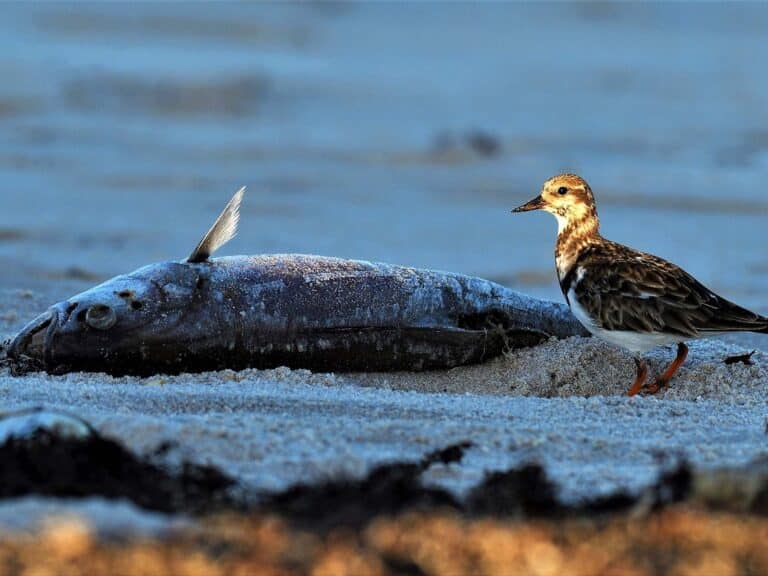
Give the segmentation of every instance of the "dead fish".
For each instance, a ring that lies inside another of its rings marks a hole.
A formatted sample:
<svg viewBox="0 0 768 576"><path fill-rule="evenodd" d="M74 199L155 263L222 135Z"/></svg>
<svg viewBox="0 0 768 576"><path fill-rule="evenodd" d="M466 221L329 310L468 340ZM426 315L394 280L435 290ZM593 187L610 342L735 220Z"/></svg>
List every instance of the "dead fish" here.
<svg viewBox="0 0 768 576"><path fill-rule="evenodd" d="M117 277L55 305L23 328L10 344L7 354L17 373L40 370L56 373L79 371L140 375L284 366L329 371L376 371L444 369L497 357L508 349L535 344L550 336L563 337L587 334L565 305L535 299L483 279L456 274L377 263L307 255L266 255L211 258L211 254L235 236L244 188L238 191L189 257L185 261L156 263Z"/></svg>

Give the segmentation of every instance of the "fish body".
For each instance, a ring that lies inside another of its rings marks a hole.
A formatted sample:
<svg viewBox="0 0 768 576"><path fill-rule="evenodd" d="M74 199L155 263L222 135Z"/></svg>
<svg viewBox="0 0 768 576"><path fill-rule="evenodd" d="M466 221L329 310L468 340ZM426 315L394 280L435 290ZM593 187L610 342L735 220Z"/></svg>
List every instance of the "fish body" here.
<svg viewBox="0 0 768 576"><path fill-rule="evenodd" d="M225 236L218 236L215 224L187 261L156 263L117 277L55 305L26 326L12 341L7 356L19 366L56 373L81 371L139 375L282 366L332 371L376 371L444 369L494 358L508 349L535 344L549 336L564 337L586 333L566 306L532 298L489 281L462 275L361 261L305 255L267 255L209 258L212 252L235 233L231 220L238 213L230 204L216 224L228 226Z"/></svg>

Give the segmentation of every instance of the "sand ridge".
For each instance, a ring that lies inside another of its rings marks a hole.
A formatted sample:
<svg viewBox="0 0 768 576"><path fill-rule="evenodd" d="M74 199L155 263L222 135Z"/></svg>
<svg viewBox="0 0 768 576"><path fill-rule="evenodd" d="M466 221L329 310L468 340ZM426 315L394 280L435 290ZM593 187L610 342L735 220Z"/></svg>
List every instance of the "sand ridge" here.
<svg viewBox="0 0 768 576"><path fill-rule="evenodd" d="M564 397L624 396L635 376L635 366L630 353L594 338L573 337L565 340L551 339L539 346L512 351L502 357L480 365L461 367L439 372L355 374L348 377L350 381L365 386L424 392L464 393L551 398ZM668 388L656 395L660 399L695 400L703 397L731 402L758 402L765 398L768 390L768 354L758 350L751 358L752 366L740 362L724 364L726 358L751 352L739 346L712 339L691 342L689 357ZM674 347L654 349L644 356L648 361L651 376L659 374L674 357Z"/></svg>

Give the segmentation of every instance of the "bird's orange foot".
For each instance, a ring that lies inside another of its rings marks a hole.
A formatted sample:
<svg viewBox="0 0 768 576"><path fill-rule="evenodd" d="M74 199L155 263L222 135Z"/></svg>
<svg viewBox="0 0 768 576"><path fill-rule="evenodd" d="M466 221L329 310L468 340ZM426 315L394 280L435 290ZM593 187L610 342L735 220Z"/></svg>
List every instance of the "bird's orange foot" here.
<svg viewBox="0 0 768 576"><path fill-rule="evenodd" d="M654 382L647 385L641 390L641 394L646 395L653 395L664 389L668 387L669 381L658 378Z"/></svg>
<svg viewBox="0 0 768 576"><path fill-rule="evenodd" d="M666 388L673 377L679 368L684 362L688 353L688 347L682 343L678 343L678 349L676 358L665 371L662 375L661 375L652 383L644 387L642 391L643 395L653 395Z"/></svg>
<svg viewBox="0 0 768 576"><path fill-rule="evenodd" d="M642 389L646 379L648 373L648 369L646 363L642 359L635 358L634 360L636 365L637 371L636 379L626 394L631 397L635 395Z"/></svg>

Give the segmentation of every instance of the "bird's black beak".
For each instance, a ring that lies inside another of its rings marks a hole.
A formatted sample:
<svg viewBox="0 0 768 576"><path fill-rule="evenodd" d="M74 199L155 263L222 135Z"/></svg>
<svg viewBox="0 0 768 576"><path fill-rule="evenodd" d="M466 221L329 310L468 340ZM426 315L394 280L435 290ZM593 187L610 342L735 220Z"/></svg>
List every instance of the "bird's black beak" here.
<svg viewBox="0 0 768 576"><path fill-rule="evenodd" d="M540 209L544 207L545 203L541 195L540 195L535 198L524 204L512 210L513 213L524 212L536 210Z"/></svg>

